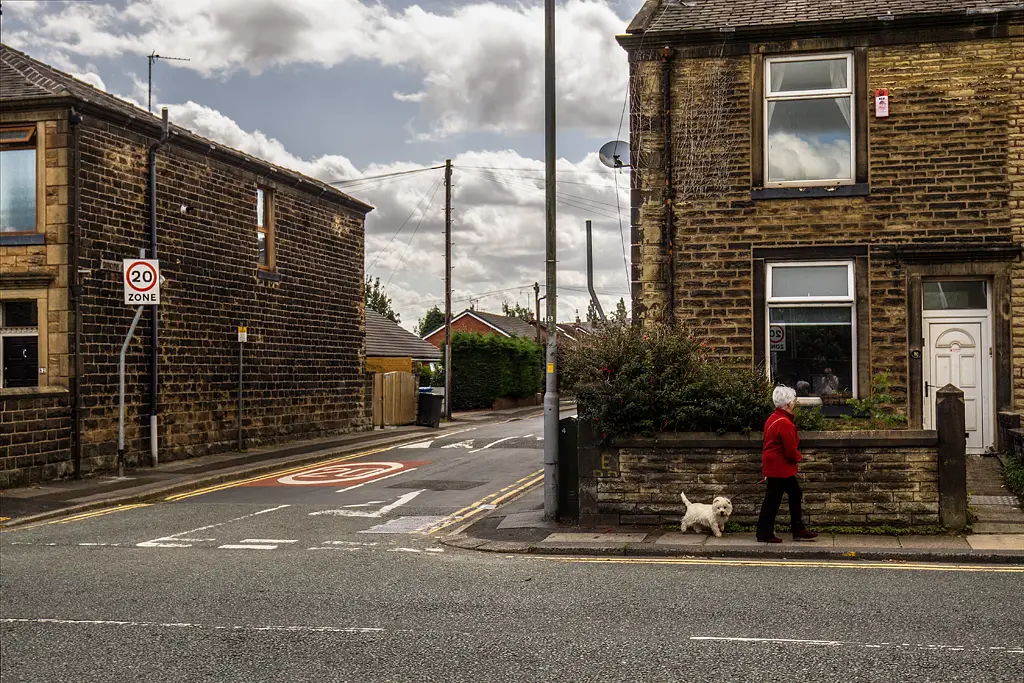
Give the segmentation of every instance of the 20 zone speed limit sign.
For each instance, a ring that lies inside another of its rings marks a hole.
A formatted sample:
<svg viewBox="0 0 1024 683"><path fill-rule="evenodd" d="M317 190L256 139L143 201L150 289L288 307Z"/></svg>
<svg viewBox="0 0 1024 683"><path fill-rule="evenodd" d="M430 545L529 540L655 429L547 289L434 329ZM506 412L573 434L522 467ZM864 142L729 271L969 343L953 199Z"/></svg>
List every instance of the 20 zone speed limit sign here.
<svg viewBox="0 0 1024 683"><path fill-rule="evenodd" d="M160 274L158 260L140 259L124 259L123 267L125 303L135 305L159 305Z"/></svg>

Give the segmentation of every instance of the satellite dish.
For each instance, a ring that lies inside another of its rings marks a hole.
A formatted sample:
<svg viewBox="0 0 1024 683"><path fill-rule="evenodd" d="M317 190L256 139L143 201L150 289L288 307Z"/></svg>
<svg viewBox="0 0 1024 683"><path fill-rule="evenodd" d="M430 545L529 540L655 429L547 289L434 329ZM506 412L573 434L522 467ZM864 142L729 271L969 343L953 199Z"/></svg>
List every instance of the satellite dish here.
<svg viewBox="0 0 1024 683"><path fill-rule="evenodd" d="M628 143L616 140L605 144L601 148L599 152L599 156L601 163L610 168L622 168L631 166L630 159L630 152Z"/></svg>

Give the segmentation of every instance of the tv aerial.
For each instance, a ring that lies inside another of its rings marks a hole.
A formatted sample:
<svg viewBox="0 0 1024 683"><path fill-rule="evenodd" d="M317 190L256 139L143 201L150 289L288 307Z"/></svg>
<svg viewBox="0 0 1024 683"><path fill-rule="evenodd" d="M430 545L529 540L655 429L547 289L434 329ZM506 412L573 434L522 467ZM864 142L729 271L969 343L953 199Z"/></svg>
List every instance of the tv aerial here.
<svg viewBox="0 0 1024 683"><path fill-rule="evenodd" d="M161 55L153 51L148 57L148 79L147 102L147 107L149 112L152 113L151 99L152 85L152 72L154 62L161 59L163 60L182 61L191 61L187 58L175 57Z"/></svg>
<svg viewBox="0 0 1024 683"><path fill-rule="evenodd" d="M602 164L607 167L616 169L627 168L631 168L630 152L628 143L619 140L615 140L607 143L601 147L599 154L599 158Z"/></svg>

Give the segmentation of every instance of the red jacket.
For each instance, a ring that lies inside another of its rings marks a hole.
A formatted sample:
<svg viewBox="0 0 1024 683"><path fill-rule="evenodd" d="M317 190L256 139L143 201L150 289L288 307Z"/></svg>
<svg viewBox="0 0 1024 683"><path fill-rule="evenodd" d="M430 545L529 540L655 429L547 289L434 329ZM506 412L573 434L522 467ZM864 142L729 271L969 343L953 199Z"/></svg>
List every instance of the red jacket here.
<svg viewBox="0 0 1024 683"><path fill-rule="evenodd" d="M799 444L799 439L796 427L791 414L779 407L766 421L764 429L764 439L762 465L763 476L774 478L787 478L796 476L798 469L797 463L803 458L798 450Z"/></svg>

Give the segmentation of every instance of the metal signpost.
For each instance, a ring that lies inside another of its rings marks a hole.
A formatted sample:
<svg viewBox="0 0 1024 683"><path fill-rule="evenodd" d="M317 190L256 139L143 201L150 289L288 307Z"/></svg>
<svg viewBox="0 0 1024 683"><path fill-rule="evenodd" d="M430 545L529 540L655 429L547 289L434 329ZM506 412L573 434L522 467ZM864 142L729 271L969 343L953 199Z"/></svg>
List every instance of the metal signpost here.
<svg viewBox="0 0 1024 683"><path fill-rule="evenodd" d="M126 304L135 304L137 308L132 322L121 349L119 361L119 411L118 434L118 454L117 458L118 476L123 477L125 473L124 444L125 386L125 368L126 354L142 312L146 306L157 306L160 300L160 274L159 263L156 259L124 259L123 266L124 300Z"/></svg>

